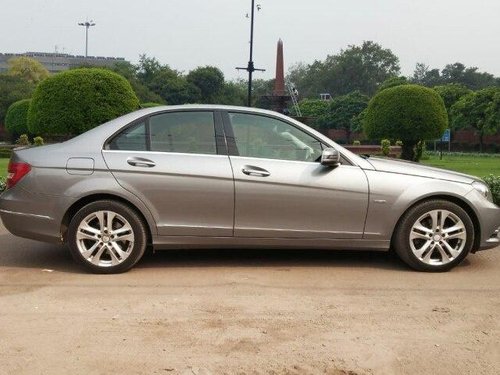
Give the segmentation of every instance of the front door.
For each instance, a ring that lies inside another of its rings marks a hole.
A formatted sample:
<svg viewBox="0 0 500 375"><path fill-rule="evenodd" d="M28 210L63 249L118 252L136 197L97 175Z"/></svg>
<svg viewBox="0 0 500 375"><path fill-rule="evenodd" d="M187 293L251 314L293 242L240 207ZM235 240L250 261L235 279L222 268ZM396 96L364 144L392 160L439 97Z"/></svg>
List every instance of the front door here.
<svg viewBox="0 0 500 375"><path fill-rule="evenodd" d="M324 146L316 138L293 125L276 118L260 115L234 112L225 116L229 140L235 147L230 157L235 179L235 236L246 237L296 238L300 237L336 239L347 238L362 238L368 203L368 185L366 175L358 166L350 165L346 162L335 168L322 166L319 161Z"/></svg>
<svg viewBox="0 0 500 375"><path fill-rule="evenodd" d="M137 196L148 206L156 220L159 235L210 236L233 236L234 191L232 171L227 153L216 140L214 113L210 111L180 111L155 114L132 125L119 134L111 141L103 152L106 163L121 186ZM218 138L224 136L221 131Z"/></svg>

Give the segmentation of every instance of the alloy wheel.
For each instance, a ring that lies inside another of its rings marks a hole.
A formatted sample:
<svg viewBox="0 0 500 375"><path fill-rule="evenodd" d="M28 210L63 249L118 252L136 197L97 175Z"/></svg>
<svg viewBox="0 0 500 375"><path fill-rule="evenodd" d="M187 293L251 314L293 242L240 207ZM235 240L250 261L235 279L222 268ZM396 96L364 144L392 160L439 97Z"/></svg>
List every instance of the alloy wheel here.
<svg viewBox="0 0 500 375"><path fill-rule="evenodd" d="M94 212L85 217L80 223L77 229L76 240L78 250L84 259L88 262L100 267L106 267L115 266L125 261L130 255L134 247L134 232L129 222L122 216L112 211L105 210Z"/></svg>
<svg viewBox="0 0 500 375"><path fill-rule="evenodd" d="M418 218L411 228L409 239L411 249L414 255L423 263L433 266L446 264L456 259L463 252L467 238L467 233L465 225L461 219L455 214L450 211L442 209L427 212Z"/></svg>

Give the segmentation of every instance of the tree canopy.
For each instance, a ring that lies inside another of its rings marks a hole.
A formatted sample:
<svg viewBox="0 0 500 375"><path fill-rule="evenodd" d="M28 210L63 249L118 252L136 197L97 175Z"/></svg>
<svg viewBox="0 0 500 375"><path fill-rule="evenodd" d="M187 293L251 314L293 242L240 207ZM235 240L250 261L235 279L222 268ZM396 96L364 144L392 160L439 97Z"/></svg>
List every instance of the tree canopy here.
<svg viewBox="0 0 500 375"><path fill-rule="evenodd" d="M491 74L484 72L479 72L477 67L467 67L463 64L459 62L448 64L441 70L435 68L431 69L425 63L417 63L413 76L411 79L412 82L430 87L454 83L462 85L471 90L477 90L491 86L500 85L500 80Z"/></svg>
<svg viewBox="0 0 500 375"><path fill-rule="evenodd" d="M329 101L327 113L320 117L317 122L321 128L332 128L343 129L347 131L347 142L350 141L350 132L360 130L360 114L367 108L369 100L368 96L362 94L358 91L355 91L346 95L336 97Z"/></svg>
<svg viewBox="0 0 500 375"><path fill-rule="evenodd" d="M393 140L402 140L402 158L409 160L415 160L415 153L414 148L418 142L441 137L448 124L448 119L443 100L434 90L422 86L410 84L412 85L402 85L386 89L375 95L369 102L363 121L363 125L366 135L371 139L380 139L385 138Z"/></svg>
<svg viewBox="0 0 500 375"><path fill-rule="evenodd" d="M480 145L480 150L482 153L483 143L483 136L489 134L493 134L500 130L500 88L496 87L491 87L467 94L461 97L451 108L451 117L453 126L457 128L463 128L472 127L479 133Z"/></svg>
<svg viewBox="0 0 500 375"><path fill-rule="evenodd" d="M84 132L105 122L139 108L139 101L127 80L123 77L106 69L90 68L82 68L62 72L48 78L40 83L34 92L28 116L28 125L31 133L43 135L76 135Z"/></svg>
<svg viewBox="0 0 500 375"><path fill-rule="evenodd" d="M204 67L199 67L189 72L186 78L188 83L191 83L199 89L201 98L199 99L204 103L216 103L224 87L224 75L218 68L211 66L206 66Z"/></svg>
<svg viewBox="0 0 500 375"><path fill-rule="evenodd" d="M0 74L0 123L3 123L6 113L8 109L11 104L22 99L30 98L33 91L34 87L33 83L27 81L21 77L17 76L13 76L6 74Z"/></svg>
<svg viewBox="0 0 500 375"><path fill-rule="evenodd" d="M288 76L303 96L312 98L321 93L329 93L333 96L344 95L357 90L363 94L371 96L376 92L379 85L390 77L399 75L400 70L398 57L394 55L390 49L386 49L378 44L371 41L366 41L360 46L351 45L346 49L335 55L330 55L323 61L315 61L310 65L299 64L291 68Z"/></svg>
<svg viewBox="0 0 500 375"><path fill-rule="evenodd" d="M8 59L9 70L8 68L8 74L25 79L27 81L36 84L41 81L49 77L49 71L38 61L34 59L23 56L19 57Z"/></svg>

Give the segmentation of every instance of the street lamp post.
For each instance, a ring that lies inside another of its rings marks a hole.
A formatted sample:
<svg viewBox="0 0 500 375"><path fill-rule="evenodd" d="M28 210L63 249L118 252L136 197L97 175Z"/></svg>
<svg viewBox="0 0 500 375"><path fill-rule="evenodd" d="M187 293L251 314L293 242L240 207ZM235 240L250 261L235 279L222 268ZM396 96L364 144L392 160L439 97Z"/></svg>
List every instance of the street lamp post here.
<svg viewBox="0 0 500 375"><path fill-rule="evenodd" d="M238 67L235 69L242 70L246 70L249 76L248 83L247 106L251 108L252 96L252 76L254 71L265 71L265 69L259 69L255 68L253 60L253 44L254 22L255 0L251 0L251 17L250 40L250 54L248 63L247 67ZM261 8L257 5L258 10Z"/></svg>
<svg viewBox="0 0 500 375"><path fill-rule="evenodd" d="M88 55L88 32L89 28L96 25L91 19L91 21L89 21L78 23L79 26L84 26L85 28L85 34L86 38L85 47L85 56L87 59Z"/></svg>

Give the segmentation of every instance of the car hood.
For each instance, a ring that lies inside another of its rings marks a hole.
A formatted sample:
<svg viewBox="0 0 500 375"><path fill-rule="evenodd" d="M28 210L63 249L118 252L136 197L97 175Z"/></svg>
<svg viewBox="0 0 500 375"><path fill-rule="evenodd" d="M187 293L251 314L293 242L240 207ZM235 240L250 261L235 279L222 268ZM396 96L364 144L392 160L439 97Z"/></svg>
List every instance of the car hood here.
<svg viewBox="0 0 500 375"><path fill-rule="evenodd" d="M371 157L367 159L377 171L425 177L437 179L446 180L469 184L478 180L476 177L470 175L433 167L425 166L418 163L386 158L375 158Z"/></svg>

